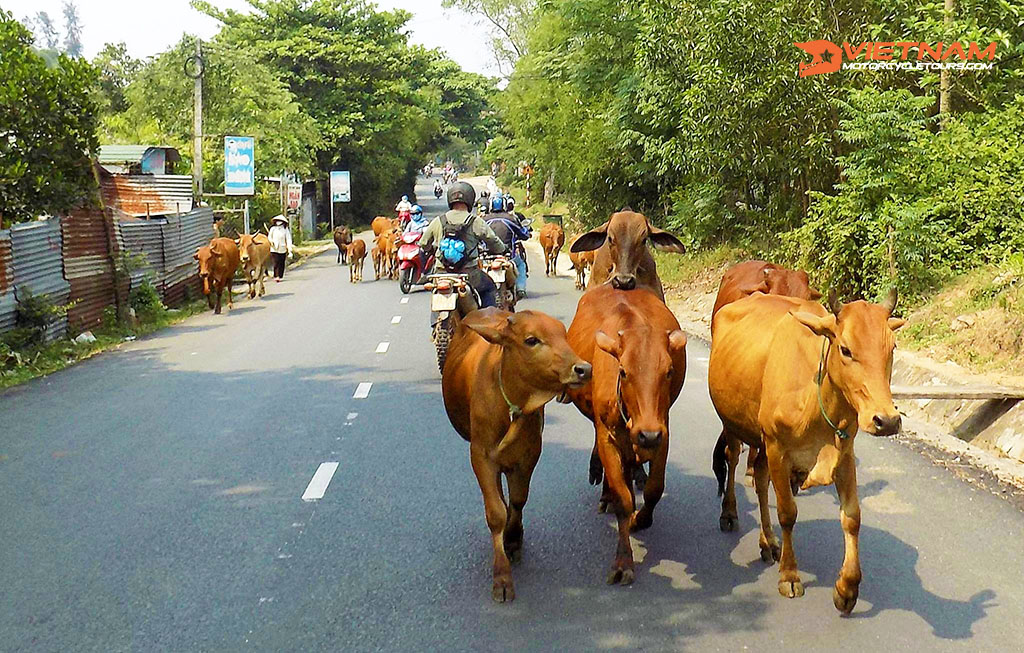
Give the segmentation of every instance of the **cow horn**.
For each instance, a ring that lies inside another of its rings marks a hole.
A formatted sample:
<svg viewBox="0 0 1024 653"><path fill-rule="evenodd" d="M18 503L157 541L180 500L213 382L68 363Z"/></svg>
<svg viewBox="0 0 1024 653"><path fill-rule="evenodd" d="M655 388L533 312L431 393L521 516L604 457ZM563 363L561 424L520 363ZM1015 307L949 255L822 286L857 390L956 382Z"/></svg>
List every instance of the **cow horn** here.
<svg viewBox="0 0 1024 653"><path fill-rule="evenodd" d="M882 303L882 305L887 311L891 316L896 307L898 299L898 291L896 287L891 287L886 298Z"/></svg>
<svg viewBox="0 0 1024 653"><path fill-rule="evenodd" d="M829 292L828 299L828 306L831 312L838 317L843 305L838 296L837 292L834 288Z"/></svg>

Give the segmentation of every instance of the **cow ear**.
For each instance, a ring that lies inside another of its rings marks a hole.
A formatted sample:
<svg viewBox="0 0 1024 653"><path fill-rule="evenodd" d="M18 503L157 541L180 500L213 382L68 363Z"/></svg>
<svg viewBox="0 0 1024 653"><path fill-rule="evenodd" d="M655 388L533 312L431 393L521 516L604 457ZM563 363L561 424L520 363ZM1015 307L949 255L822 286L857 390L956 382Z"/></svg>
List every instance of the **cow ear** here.
<svg viewBox="0 0 1024 653"><path fill-rule="evenodd" d="M199 256L198 249L194 254L193 258L197 261L199 260Z"/></svg>
<svg viewBox="0 0 1024 653"><path fill-rule="evenodd" d="M651 225L649 228L649 237L652 244L656 249L663 251L680 254L685 253L685 248L681 241L676 237L668 232Z"/></svg>
<svg viewBox="0 0 1024 653"><path fill-rule="evenodd" d="M816 289L812 287L809 287L809 296L810 300L814 301L819 300L823 296L821 292Z"/></svg>
<svg viewBox="0 0 1024 653"><path fill-rule="evenodd" d="M672 331L668 332L669 345L670 349L673 353L680 353L684 351L687 343L687 338L685 334L682 330L677 329Z"/></svg>
<svg viewBox="0 0 1024 653"><path fill-rule="evenodd" d="M609 222L607 222L602 225L578 237L570 247L570 251L578 253L585 251L590 251L598 249L604 244L607 234Z"/></svg>
<svg viewBox="0 0 1024 653"><path fill-rule="evenodd" d="M507 339L504 331L487 324L479 324L464 322L465 325L483 338L489 343L502 346L506 343Z"/></svg>
<svg viewBox="0 0 1024 653"><path fill-rule="evenodd" d="M890 318L886 321L890 329L895 332L906 324L906 320L901 318Z"/></svg>
<svg viewBox="0 0 1024 653"><path fill-rule="evenodd" d="M599 330L595 333L596 343L599 348L617 359L621 353L621 346L619 337L613 338Z"/></svg>
<svg viewBox="0 0 1024 653"><path fill-rule="evenodd" d="M831 314L824 316L818 316L810 313L798 311L790 311L790 313L795 319L817 335L827 337L832 340L836 336L837 320L835 315Z"/></svg>

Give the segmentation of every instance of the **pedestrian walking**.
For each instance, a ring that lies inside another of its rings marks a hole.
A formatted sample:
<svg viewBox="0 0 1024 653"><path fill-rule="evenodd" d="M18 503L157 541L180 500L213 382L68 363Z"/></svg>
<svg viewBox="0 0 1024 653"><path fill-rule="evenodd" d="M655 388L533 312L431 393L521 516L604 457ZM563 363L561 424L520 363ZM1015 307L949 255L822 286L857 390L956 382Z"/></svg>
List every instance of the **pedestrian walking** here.
<svg viewBox="0 0 1024 653"><path fill-rule="evenodd" d="M292 237L288 220L284 215L279 215L272 218L268 237L271 245L271 255L273 259L274 275L275 282L280 282L283 278L287 259L293 252Z"/></svg>

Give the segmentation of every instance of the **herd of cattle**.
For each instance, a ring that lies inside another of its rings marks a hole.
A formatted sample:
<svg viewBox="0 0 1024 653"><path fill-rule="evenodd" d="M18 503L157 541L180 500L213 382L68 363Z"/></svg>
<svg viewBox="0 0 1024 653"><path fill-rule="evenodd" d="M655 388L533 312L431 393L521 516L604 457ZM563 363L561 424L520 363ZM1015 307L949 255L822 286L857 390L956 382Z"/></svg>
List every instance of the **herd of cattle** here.
<svg viewBox="0 0 1024 653"><path fill-rule="evenodd" d="M373 241L374 245L370 252L376 281L382 278L397 280L399 272L398 253L402 231L400 220L379 216L372 221ZM333 230L333 239L338 251L337 264L348 264L350 271L350 283L362 282L367 243L355 237L348 226L339 226Z"/></svg>
<svg viewBox="0 0 1024 653"><path fill-rule="evenodd" d="M247 281L249 298L262 297L265 293L265 277L269 275L270 252L271 246L268 237L261 233L239 235L237 240L224 237L217 237L211 240L210 244L199 248L193 258L198 262L198 271L209 306L214 309L217 314L221 313L222 296L224 289L228 291L227 295L228 307L232 307L232 285L233 279L240 265Z"/></svg>
<svg viewBox="0 0 1024 653"><path fill-rule="evenodd" d="M580 286L589 267L590 277L568 330L555 319L536 311L504 312L493 308L472 312L459 324L442 373L443 402L454 428L469 443L472 466L482 493L493 546L493 598L501 603L515 598L510 562L520 558L523 538L522 516L532 474L540 454L545 405L553 399L573 404L594 424L595 442L589 465L590 482L603 485L598 508L617 515L618 539L608 583L630 584L636 579L629 533L651 527L654 510L664 490L669 441L669 410L681 391L686 371L686 337L666 303L650 247L680 254L684 247L676 237L651 225L645 216L626 209L573 241L570 249ZM905 323L892 315L897 300L894 291L882 305L859 301L842 304L833 293L823 307L806 274L757 260L734 266L723 277L713 312L709 381L712 402L724 426L712 462L722 498L720 530L736 531L738 520L734 479L743 444L749 447L748 463L759 503L761 558L767 563L780 562L779 592L790 599L804 595L792 541L797 512L793 497L799 490L834 483L839 496L841 525L845 535L845 556L833 592L834 605L843 615L853 611L861 578L858 545L860 518L853 445L857 431L885 437L901 428L889 385L895 331ZM551 230L540 237L550 271L564 236ZM770 522L768 486L774 486L783 538L780 545ZM501 475L507 479L508 497L503 494ZM636 491L644 494L637 510Z"/></svg>

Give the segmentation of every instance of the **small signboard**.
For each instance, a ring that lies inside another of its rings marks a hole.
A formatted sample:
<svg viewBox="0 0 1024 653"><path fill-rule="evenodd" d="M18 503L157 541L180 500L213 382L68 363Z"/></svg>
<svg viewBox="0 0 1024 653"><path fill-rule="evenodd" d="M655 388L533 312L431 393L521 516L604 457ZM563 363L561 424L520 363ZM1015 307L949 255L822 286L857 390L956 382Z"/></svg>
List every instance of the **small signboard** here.
<svg viewBox="0 0 1024 653"><path fill-rule="evenodd" d="M351 202L351 180L349 171L331 171L330 176L330 183L332 202Z"/></svg>
<svg viewBox="0 0 1024 653"><path fill-rule="evenodd" d="M288 183L287 208L290 209L298 209L301 201L302 188L302 184L298 183Z"/></svg>
<svg viewBox="0 0 1024 653"><path fill-rule="evenodd" d="M251 137L225 136L225 195L253 196L255 192L254 181L254 139Z"/></svg>

